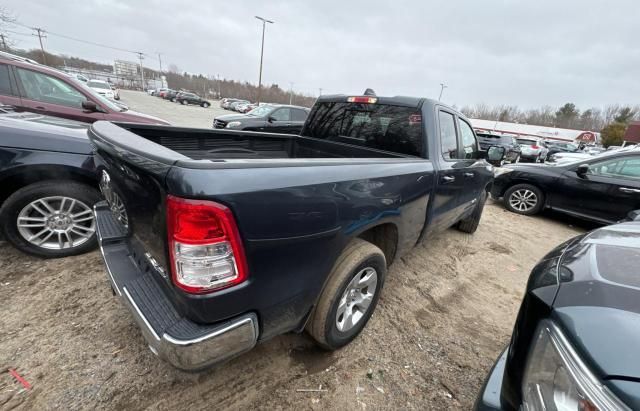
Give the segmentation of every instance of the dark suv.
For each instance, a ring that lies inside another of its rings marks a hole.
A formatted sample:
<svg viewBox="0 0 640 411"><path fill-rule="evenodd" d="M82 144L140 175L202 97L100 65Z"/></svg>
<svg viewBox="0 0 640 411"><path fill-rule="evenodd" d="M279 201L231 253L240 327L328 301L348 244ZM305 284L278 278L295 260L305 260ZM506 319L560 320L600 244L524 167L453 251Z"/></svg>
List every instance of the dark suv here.
<svg viewBox="0 0 640 411"><path fill-rule="evenodd" d="M237 130L256 131L267 131L276 133L299 134L309 114L309 109L304 107L283 105L262 105L250 111L246 114L232 114L219 116L214 119L213 128L224 128Z"/></svg>
<svg viewBox="0 0 640 411"><path fill-rule="evenodd" d="M488 150L489 147L496 146L504 147L505 151L504 162L516 163L520 160L521 152L521 148L517 141L515 136L476 131L476 133L481 150Z"/></svg>
<svg viewBox="0 0 640 411"><path fill-rule="evenodd" d="M103 97L80 81L61 71L39 64L34 61L7 53L0 52L0 104L12 106L18 111L25 111L54 116L90 123L101 120L155 124L170 124L162 119L129 110Z"/></svg>
<svg viewBox="0 0 640 411"><path fill-rule="evenodd" d="M210 102L197 95L193 93L187 92L181 92L176 95L172 101L175 101L184 105L191 104L199 105L202 107L207 108L211 105Z"/></svg>

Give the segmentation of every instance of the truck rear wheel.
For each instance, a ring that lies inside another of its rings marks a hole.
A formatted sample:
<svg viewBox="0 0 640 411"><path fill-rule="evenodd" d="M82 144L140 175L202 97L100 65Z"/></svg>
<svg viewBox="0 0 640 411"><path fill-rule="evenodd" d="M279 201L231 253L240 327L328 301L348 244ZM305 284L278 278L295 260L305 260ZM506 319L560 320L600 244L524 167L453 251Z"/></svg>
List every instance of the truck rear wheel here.
<svg viewBox="0 0 640 411"><path fill-rule="evenodd" d="M94 248L97 243L95 232L96 228L92 207L100 198L98 191L89 186L72 181L59 181L55 180L31 184L13 193L4 203L0 211L0 228L7 241L23 252L46 258L62 257L84 253Z"/></svg>
<svg viewBox="0 0 640 411"><path fill-rule="evenodd" d="M481 217L486 200L487 196L487 192L483 190L473 211L470 216L460 221L456 226L458 230L466 233L473 234L477 230Z"/></svg>
<svg viewBox="0 0 640 411"><path fill-rule="evenodd" d="M345 249L338 259L329 277L328 281L310 318L306 328L308 333L312 336L319 346L329 350L335 350L349 343L362 331L376 307L386 276L386 260L382 251L374 245L361 239L354 239Z"/></svg>

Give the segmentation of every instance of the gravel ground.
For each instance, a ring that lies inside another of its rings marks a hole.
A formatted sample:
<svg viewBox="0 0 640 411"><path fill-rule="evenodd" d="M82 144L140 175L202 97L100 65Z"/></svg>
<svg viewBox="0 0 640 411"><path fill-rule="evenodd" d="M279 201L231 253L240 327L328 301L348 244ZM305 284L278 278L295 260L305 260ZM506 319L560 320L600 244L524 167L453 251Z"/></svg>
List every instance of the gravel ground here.
<svg viewBox="0 0 640 411"><path fill-rule="evenodd" d="M208 100L212 103L209 109L194 105L183 105L146 94L147 93L125 90L120 90L121 102L127 105L133 110L154 115L178 126L206 128L211 128L214 117L225 114L233 114L234 112L225 110L219 107L219 101L215 100Z"/></svg>
<svg viewBox="0 0 640 411"><path fill-rule="evenodd" d="M189 409L422 409L469 409L497 355L506 346L529 273L535 262L556 244L584 231L587 226L555 216L525 217L505 211L502 206L489 200L479 228L472 236L451 229L417 247L391 266L377 310L362 335L348 346L331 354L317 349L306 335L284 335L258 345L254 350L212 370L196 374L183 373L160 361L148 350L129 313L110 292L99 253L54 260L42 260L19 253L4 242L0 242L0 298L3 314L0 318L0 409L147 409L156 410ZM197 107L183 107L138 93L122 93L122 99L132 107L183 125L208 125L216 110ZM13 368L33 386L26 391L7 371ZM318 392L301 392L297 390L318 388Z"/></svg>

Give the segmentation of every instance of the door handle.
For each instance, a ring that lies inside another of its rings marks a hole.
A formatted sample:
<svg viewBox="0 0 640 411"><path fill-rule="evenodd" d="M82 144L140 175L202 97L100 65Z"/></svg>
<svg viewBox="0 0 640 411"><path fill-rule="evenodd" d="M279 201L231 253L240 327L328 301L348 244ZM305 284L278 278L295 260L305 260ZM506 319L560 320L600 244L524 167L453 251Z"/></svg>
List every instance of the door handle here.
<svg viewBox="0 0 640 411"><path fill-rule="evenodd" d="M443 183L450 183L455 181L455 177L453 176L443 176L442 179Z"/></svg>
<svg viewBox="0 0 640 411"><path fill-rule="evenodd" d="M636 189L624 187L620 187L619 190L626 193L640 193L640 189Z"/></svg>
<svg viewBox="0 0 640 411"><path fill-rule="evenodd" d="M465 178L474 178L475 174L472 172L465 172L464 174Z"/></svg>

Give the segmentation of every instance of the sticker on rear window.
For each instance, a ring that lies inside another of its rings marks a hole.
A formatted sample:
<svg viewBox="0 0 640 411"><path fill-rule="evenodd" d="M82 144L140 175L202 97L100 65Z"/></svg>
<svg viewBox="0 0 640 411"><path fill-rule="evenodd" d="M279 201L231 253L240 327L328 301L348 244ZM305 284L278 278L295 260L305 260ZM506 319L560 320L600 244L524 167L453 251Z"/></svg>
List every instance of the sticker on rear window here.
<svg viewBox="0 0 640 411"><path fill-rule="evenodd" d="M420 124L422 119L422 118L420 114L413 114L409 116L409 124L411 125Z"/></svg>

